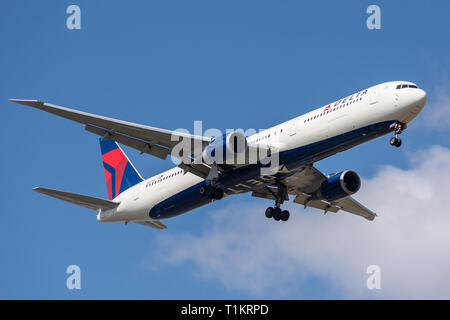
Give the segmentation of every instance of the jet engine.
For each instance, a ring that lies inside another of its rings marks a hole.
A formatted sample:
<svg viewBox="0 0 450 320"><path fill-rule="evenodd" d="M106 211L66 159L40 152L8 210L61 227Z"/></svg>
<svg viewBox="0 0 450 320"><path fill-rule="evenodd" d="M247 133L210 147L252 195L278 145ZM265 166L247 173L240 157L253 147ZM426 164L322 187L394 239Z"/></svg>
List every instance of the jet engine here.
<svg viewBox="0 0 450 320"><path fill-rule="evenodd" d="M211 141L209 145L205 148L202 155L203 159L206 163L211 164L215 162L218 164L231 163L231 161L235 161L235 157L240 155L245 156L245 152L247 151L248 147L247 139L243 133L239 131L233 131L222 136L216 137Z"/></svg>
<svg viewBox="0 0 450 320"><path fill-rule="evenodd" d="M337 200L351 195L357 192L361 186L361 182L360 178L356 172L349 170L345 170L329 177L322 183L320 187L313 196L316 199L331 201Z"/></svg>

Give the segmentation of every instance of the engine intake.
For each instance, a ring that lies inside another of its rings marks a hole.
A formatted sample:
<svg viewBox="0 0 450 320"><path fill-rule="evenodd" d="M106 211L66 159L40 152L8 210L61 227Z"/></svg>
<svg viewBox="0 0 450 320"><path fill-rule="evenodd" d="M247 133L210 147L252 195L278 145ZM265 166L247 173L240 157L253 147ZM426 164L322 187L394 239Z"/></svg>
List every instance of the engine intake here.
<svg viewBox="0 0 450 320"><path fill-rule="evenodd" d="M217 164L230 163L235 163L237 155L245 156L248 146L247 140L243 132L238 131L234 131L227 134L214 138L208 146L204 150L202 155L203 159L206 163L211 164L215 161Z"/></svg>
<svg viewBox="0 0 450 320"><path fill-rule="evenodd" d="M319 189L315 194L315 198L320 199L324 199L328 201L332 201L340 199L346 197L355 193L360 189L361 183L360 178L356 172L349 170L345 170L330 177L325 181L321 185Z"/></svg>

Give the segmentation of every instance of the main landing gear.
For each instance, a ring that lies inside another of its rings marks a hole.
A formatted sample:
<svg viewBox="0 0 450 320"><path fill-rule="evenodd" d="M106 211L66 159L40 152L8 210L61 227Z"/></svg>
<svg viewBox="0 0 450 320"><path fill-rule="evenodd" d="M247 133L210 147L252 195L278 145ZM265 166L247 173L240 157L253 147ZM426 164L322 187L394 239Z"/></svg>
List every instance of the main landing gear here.
<svg viewBox="0 0 450 320"><path fill-rule="evenodd" d="M274 194L276 198L275 203L275 207L268 207L265 212L265 216L268 218L272 218L276 221L286 221L290 218L290 214L288 210L281 210L280 205L285 201L283 200L289 199L288 197L287 190L286 186L284 184L280 183L278 186L278 193Z"/></svg>
<svg viewBox="0 0 450 320"><path fill-rule="evenodd" d="M210 199L212 199L219 200L223 198L224 192L222 188L213 186L211 185L204 185L200 188L199 192L202 196L206 196Z"/></svg>
<svg viewBox="0 0 450 320"><path fill-rule="evenodd" d="M290 216L290 212L287 210L281 210L280 207L276 207L278 206L274 207L268 207L265 212L266 217L268 218L272 218L277 221L286 221L288 220Z"/></svg>
<svg viewBox="0 0 450 320"><path fill-rule="evenodd" d="M214 162L212 166L206 179L210 183L205 185L204 185L200 188L199 192L201 196L206 196L210 199L212 199L219 200L223 198L224 194L224 192L222 188L216 186L216 181L219 177L218 170L216 163Z"/></svg>
<svg viewBox="0 0 450 320"><path fill-rule="evenodd" d="M395 129L394 134L394 138L393 136L390 140L390 144L393 146L397 147L397 148L401 146L402 142L402 140L397 136L400 134L406 129L406 123L402 123L397 121L390 126L393 127Z"/></svg>

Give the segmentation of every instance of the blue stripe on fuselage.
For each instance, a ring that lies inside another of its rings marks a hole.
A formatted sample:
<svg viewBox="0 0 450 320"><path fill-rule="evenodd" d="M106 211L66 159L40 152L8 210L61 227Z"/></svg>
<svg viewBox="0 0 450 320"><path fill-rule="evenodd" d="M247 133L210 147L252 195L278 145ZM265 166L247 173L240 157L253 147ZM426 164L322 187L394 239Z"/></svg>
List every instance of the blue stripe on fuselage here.
<svg viewBox="0 0 450 320"><path fill-rule="evenodd" d="M368 126L314 143L289 150L281 152L279 156L279 161L280 165L285 165L288 170L285 172L280 172L271 177L261 177L261 164L250 165L236 169L229 174L219 179L218 183L224 189L226 194L231 194L251 191L284 179L288 176L296 173L296 170L300 169L306 165L320 160L393 131L390 126L394 121L387 121ZM159 203L151 209L149 214L152 219L162 219L176 216L199 207L211 202L211 200L200 195L199 190L201 186L207 184L207 181L202 181Z"/></svg>
<svg viewBox="0 0 450 320"><path fill-rule="evenodd" d="M207 184L206 180L201 182L184 190L165 200L164 200L153 207L150 211L149 216L153 219L161 219L173 217L194 209L213 201L206 196L201 196L199 190L200 192L200 187Z"/></svg>

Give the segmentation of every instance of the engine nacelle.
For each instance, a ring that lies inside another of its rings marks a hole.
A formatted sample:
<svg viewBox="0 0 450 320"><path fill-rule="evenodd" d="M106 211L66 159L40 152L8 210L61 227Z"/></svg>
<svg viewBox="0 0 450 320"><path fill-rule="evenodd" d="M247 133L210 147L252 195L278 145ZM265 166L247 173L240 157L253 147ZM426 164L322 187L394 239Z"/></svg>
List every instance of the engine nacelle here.
<svg viewBox="0 0 450 320"><path fill-rule="evenodd" d="M215 137L210 143L204 150L202 155L203 159L206 163L211 164L215 162L218 164L230 163L229 164L235 163L236 159L236 156L242 155L245 160L245 153L248 148L247 140L243 132L238 131L234 131L227 134L222 135L224 136Z"/></svg>
<svg viewBox="0 0 450 320"><path fill-rule="evenodd" d="M350 170L346 170L336 174L330 177L325 181L321 185L318 191L314 194L314 198L319 199L323 199L328 201L332 201L340 199L356 193L359 189L361 185L361 181L360 178L356 172Z"/></svg>

